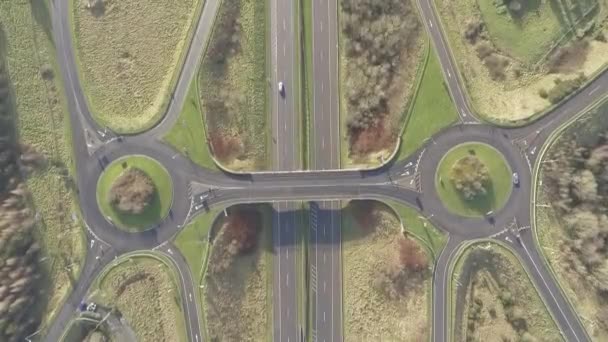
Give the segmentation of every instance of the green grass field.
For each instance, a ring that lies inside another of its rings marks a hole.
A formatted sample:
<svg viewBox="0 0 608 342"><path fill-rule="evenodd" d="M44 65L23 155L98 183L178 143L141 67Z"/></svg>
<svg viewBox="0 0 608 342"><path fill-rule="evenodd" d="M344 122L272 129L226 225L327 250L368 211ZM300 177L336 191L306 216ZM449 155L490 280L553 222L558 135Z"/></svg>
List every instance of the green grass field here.
<svg viewBox="0 0 608 342"><path fill-rule="evenodd" d="M563 341L556 325L533 284L517 257L509 250L499 244L488 242L481 242L467 247L454 266L454 275L451 282L451 302L453 341L466 341L473 337L481 341Z"/></svg>
<svg viewBox="0 0 608 342"><path fill-rule="evenodd" d="M447 242L447 235L437 228L432 224L417 211L414 209L396 202L396 201L387 200L382 202L384 202L390 206L400 217L404 225L404 230L408 233L413 235L431 251L433 258L438 257Z"/></svg>
<svg viewBox="0 0 608 342"><path fill-rule="evenodd" d="M134 0L117 1L104 1L103 10L93 10L86 7L86 1L71 0L73 10L72 14L76 53L81 79L92 113L99 123L121 133L133 133L140 132L150 127L160 120L169 101L174 76L181 62L182 52L188 43L189 30L202 0L178 0L170 2L159 0L142 2Z"/></svg>
<svg viewBox="0 0 608 342"><path fill-rule="evenodd" d="M39 216L36 226L36 234L42 248L41 258L48 257L42 266L48 272L49 278L44 280L45 300L36 303L44 309L42 328L46 326L71 290L72 285L79 274L86 250L83 230L78 215L80 211L74 190L71 136L71 131L62 83L57 66L55 46L51 36L51 20L49 10L49 2L41 0L0 2L0 49L6 61L15 102L17 132L21 143L32 146L49 160L46 166L28 175L27 182L32 207ZM43 70L50 70L53 77L44 79L41 74Z"/></svg>
<svg viewBox="0 0 608 342"><path fill-rule="evenodd" d="M382 202L366 201L355 206L347 205L342 212L342 238L344 337L345 341L421 341L428 340L430 331L431 289L430 272L420 278L416 275L410 275L407 281L411 284L403 294L395 298L389 297L374 286L378 270L385 269L399 254L399 242L404 239L400 221L393 210ZM359 205L374 206L370 213L373 219L367 217L363 218L355 211L363 209ZM412 238L427 257L427 261L432 265L432 259L428 255L428 251L424 244L416 238Z"/></svg>
<svg viewBox="0 0 608 342"><path fill-rule="evenodd" d="M447 90L440 65L434 49L431 49L424 72L407 119L401 138L401 143L397 157L398 160L409 156L424 144L425 140L434 134L458 120L458 113Z"/></svg>
<svg viewBox="0 0 608 342"><path fill-rule="evenodd" d="M526 63L534 63L547 52L553 43L562 33L559 18L555 12L551 1L532 0L521 2L527 4L522 11L523 15L516 20L508 13L498 14L494 1L477 1L481 15L488 31L492 41L498 48L503 50L510 55Z"/></svg>
<svg viewBox="0 0 608 342"><path fill-rule="evenodd" d="M209 148L207 136L200 107L200 102L198 97L197 80L194 78L190 86L177 122L163 138L168 143L180 152L188 157L195 163L202 167L212 170L219 170L213 159Z"/></svg>
<svg viewBox="0 0 608 342"><path fill-rule="evenodd" d="M106 268L92 287L89 298L102 305L118 309L129 326L135 333L139 341L187 341L184 317L176 272L164 262L152 256L135 255L121 258Z"/></svg>
<svg viewBox="0 0 608 342"><path fill-rule="evenodd" d="M465 143L452 148L441 160L437 169L435 179L435 185L439 196L446 208L451 212L458 215L473 217L481 217L487 212L491 210L499 210L503 206L510 195L512 189L511 170L501 154L496 150L488 145L479 143ZM459 191L452 184L450 178L450 171L455 162L464 157L470 154L470 150L474 151L475 155L485 164L489 171L491 182L487 190L487 194L483 196L477 196L475 199L468 201L462 198Z"/></svg>
<svg viewBox="0 0 608 342"><path fill-rule="evenodd" d="M259 170L268 168L269 112L268 104L267 53L266 37L267 29L267 9L265 1L239 0L222 3L216 18L212 35L199 72L201 105L212 150L216 159L228 168L236 171L249 170Z"/></svg>
<svg viewBox="0 0 608 342"><path fill-rule="evenodd" d="M119 159L107 166L98 181L97 188L97 201L104 216L110 219L113 224L118 228L132 232L137 232L151 228L168 214L172 203L173 197L172 181L170 176L163 166L154 160L144 156L131 156ZM145 172L152 180L156 189L152 202L148 206L142 213L137 215L122 213L112 207L108 199L109 193L114 181L121 175L124 170L131 167L138 168Z"/></svg>
<svg viewBox="0 0 608 342"><path fill-rule="evenodd" d="M208 212L203 213L199 215L180 231L174 240L176 245L184 256L191 269L196 286L198 286L203 274L207 256L207 251L209 247L208 235L214 220L222 209L213 209Z"/></svg>

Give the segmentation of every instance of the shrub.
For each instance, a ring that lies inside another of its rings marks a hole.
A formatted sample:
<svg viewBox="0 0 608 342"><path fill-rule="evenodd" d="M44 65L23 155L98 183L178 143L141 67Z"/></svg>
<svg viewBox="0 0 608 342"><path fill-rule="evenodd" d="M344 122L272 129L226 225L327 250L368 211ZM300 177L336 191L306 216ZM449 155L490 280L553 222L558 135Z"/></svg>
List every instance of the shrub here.
<svg viewBox="0 0 608 342"><path fill-rule="evenodd" d="M131 214L141 214L150 204L155 194L156 189L152 180L145 172L137 168L129 168L120 175L115 181L110 189L109 198L110 203L117 209L123 212Z"/></svg>
<svg viewBox="0 0 608 342"><path fill-rule="evenodd" d="M487 192L487 188L490 184L490 176L487 167L475 155L469 155L458 160L452 167L450 173L450 178L456 188L466 200L472 200L479 196L484 196Z"/></svg>
<svg viewBox="0 0 608 342"><path fill-rule="evenodd" d="M579 76L573 79L566 80L562 80L558 78L555 80L555 84L552 89L548 91L547 99L553 104L555 104L559 102L568 95L576 90L583 85L587 78L584 74L580 74Z"/></svg>

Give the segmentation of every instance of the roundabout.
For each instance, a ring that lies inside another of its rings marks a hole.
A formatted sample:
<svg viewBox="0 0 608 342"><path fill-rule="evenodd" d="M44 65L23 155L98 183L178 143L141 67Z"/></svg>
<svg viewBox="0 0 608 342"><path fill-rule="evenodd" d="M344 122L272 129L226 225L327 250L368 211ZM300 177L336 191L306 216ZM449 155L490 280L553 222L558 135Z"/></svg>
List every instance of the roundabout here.
<svg viewBox="0 0 608 342"><path fill-rule="evenodd" d="M443 156L437 168L435 178L435 185L437 192L445 207L453 214L470 217L482 217L489 212L493 212L502 208L512 191L511 170L501 153L489 145L478 143L464 143L454 147Z"/></svg>
<svg viewBox="0 0 608 342"><path fill-rule="evenodd" d="M120 158L114 161L103 171L98 180L96 193L97 203L104 217L119 229L129 232L139 232L152 228L167 216L171 207L173 198L173 187L170 175L164 167L153 159L145 156L137 155Z"/></svg>

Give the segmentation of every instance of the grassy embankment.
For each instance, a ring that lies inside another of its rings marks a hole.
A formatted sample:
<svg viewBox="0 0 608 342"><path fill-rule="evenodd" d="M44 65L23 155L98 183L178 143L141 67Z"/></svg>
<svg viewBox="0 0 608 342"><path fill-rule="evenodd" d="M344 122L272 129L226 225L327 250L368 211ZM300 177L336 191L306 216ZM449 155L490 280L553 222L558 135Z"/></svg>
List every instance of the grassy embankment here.
<svg viewBox="0 0 608 342"><path fill-rule="evenodd" d="M353 201L346 206L342 213L343 235L342 255L343 264L344 330L345 340L386 340L419 341L429 339L431 314L431 277L433 265L433 257L428 242L419 240L418 235L410 234L409 225L405 222L403 232L400 220L392 209L384 203L372 201Z"/></svg>
<svg viewBox="0 0 608 342"><path fill-rule="evenodd" d="M455 214L464 216L475 217L481 217L490 210L498 210L505 204L511 192L512 188L511 171L504 158L498 151L488 145L479 143L466 143L452 148L441 160L437 169L435 184L438 194L440 198L448 210ZM453 183L451 176L452 169L456 162L469 155L474 155L487 167L490 179L485 189L488 192L484 195L479 195L470 200L465 199Z"/></svg>
<svg viewBox="0 0 608 342"><path fill-rule="evenodd" d="M151 256L139 256L135 255L122 258L112 264L102 273L93 286L89 298L100 305L118 310L126 321L127 325L133 330L139 341L186 341L186 335L184 317L176 272L165 263Z"/></svg>
<svg viewBox="0 0 608 342"><path fill-rule="evenodd" d="M51 22L48 2L40 0L34 0L23 2L0 2L0 48L4 51L9 70L15 104L18 134L21 143L32 146L35 150L44 155L48 161L45 166L28 175L27 186L31 194L30 200L38 216L36 233L43 248L44 266L50 277L45 280L45 301L36 302L44 312L42 327L46 326L62 303L78 276L85 252L85 245L83 231L78 216L79 210L74 191L74 172L71 154L71 133L69 120L65 106L62 81L59 77L54 46L51 35Z"/></svg>
<svg viewBox="0 0 608 342"><path fill-rule="evenodd" d="M101 5L95 8L87 8L87 2L71 0L75 52L79 67L80 75L91 111L99 123L121 133L136 133L147 129L160 120L170 100L173 83L179 70L183 51L189 42L188 38L193 20L199 12L203 0L179 0L170 2L159 0L143 2L133 0L119 1L103 1Z"/></svg>
<svg viewBox="0 0 608 342"><path fill-rule="evenodd" d="M204 125L200 104L197 79L193 79L191 83L177 122L167 133L163 138L164 140L190 159L195 163L202 167L212 170L219 170L214 161L210 150L208 137Z"/></svg>
<svg viewBox="0 0 608 342"><path fill-rule="evenodd" d="M454 275L452 287L454 301L451 310L455 314L454 327L455 340L462 341L473 339L483 341L489 340L550 341L562 341L561 334L518 259L506 248L494 243L486 242L468 247L458 260L454 268Z"/></svg>
<svg viewBox="0 0 608 342"><path fill-rule="evenodd" d="M423 145L425 141L445 127L450 125L458 120L458 114L447 89L439 62L434 50L431 48L418 89L415 90L415 94L412 105L409 110L401 137L401 142L397 156L397 160L406 158Z"/></svg>
<svg viewBox="0 0 608 342"><path fill-rule="evenodd" d="M154 160L144 156L131 156L116 160L107 167L99 178L97 186L97 202L103 214L107 218L117 227L124 230L132 232L137 232L151 228L168 214L172 204L173 196L172 179L164 167ZM155 189L153 197L149 204L141 214L134 214L124 213L115 208L110 201L109 197L112 186L118 177L129 168L134 168L142 170L151 179Z"/></svg>
<svg viewBox="0 0 608 342"><path fill-rule="evenodd" d="M239 0L222 3L215 21L212 35L199 72L201 105L208 139L214 157L227 168L237 171L262 170L268 167L269 160L268 141L268 110L267 47L266 43L267 23L267 1Z"/></svg>
<svg viewBox="0 0 608 342"><path fill-rule="evenodd" d="M503 1L449 0L435 0L454 55L473 104L479 115L489 120L508 125L522 124L541 114L563 96L547 96L546 93L558 87L557 83L575 79L581 72L590 77L606 65L605 58L608 48L605 37L606 31L605 19L608 13L606 0L566 2L562 1L535 1L505 0L503 6L498 5ZM508 9L510 1L522 4L519 10Z"/></svg>

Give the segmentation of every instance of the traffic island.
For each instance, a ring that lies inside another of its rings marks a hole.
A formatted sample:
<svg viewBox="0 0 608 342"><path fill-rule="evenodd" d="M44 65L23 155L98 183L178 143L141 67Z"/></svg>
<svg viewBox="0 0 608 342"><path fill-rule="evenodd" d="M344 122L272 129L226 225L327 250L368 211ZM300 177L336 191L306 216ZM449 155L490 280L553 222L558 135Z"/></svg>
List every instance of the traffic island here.
<svg viewBox="0 0 608 342"><path fill-rule="evenodd" d="M144 156L129 156L114 161L104 171L99 179L97 186L97 202L104 217L119 229L129 232L138 232L150 229L167 216L172 205L173 191L171 177L165 168L155 160Z"/></svg>
<svg viewBox="0 0 608 342"><path fill-rule="evenodd" d="M499 210L504 206L512 191L512 177L511 170L502 154L494 148L486 144L480 143L467 143L455 146L445 154L439 163L435 177L435 186L439 197L446 209L454 214L469 217L482 217L487 214Z"/></svg>

